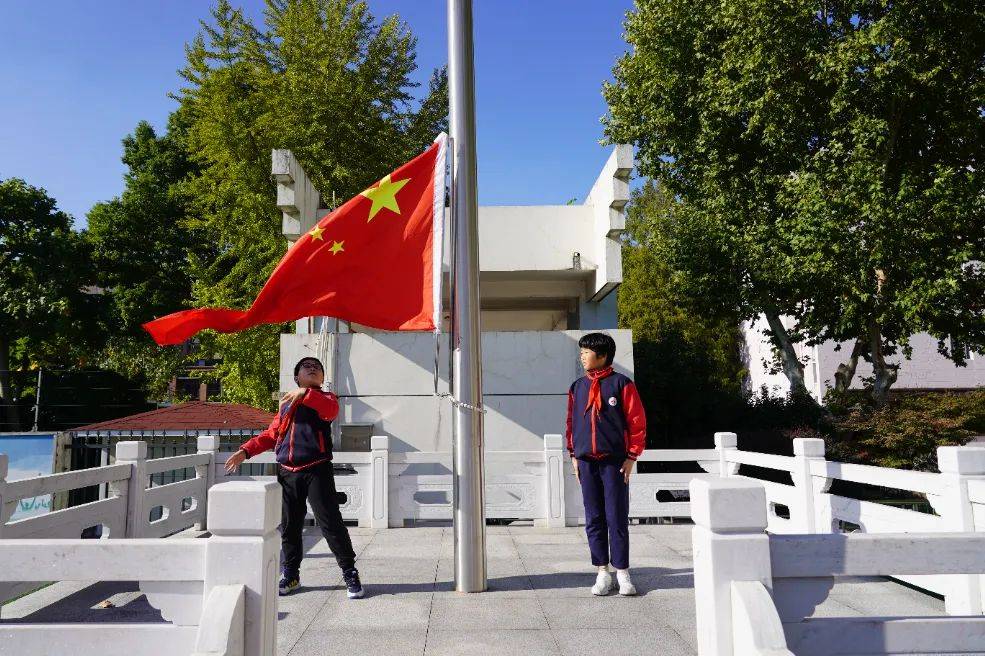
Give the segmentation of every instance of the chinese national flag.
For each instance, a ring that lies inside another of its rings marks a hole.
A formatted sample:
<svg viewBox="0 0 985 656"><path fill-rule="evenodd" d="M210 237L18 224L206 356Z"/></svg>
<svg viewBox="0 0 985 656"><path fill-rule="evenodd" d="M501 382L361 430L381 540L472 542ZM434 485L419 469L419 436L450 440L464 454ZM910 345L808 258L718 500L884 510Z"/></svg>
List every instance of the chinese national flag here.
<svg viewBox="0 0 985 656"><path fill-rule="evenodd" d="M231 333L264 323L281 323L309 316L331 316L377 328L391 330L433 330L440 326L442 225L443 221L446 136L442 133L429 149L324 217L312 230L299 238L282 259L249 309L203 308L178 312L143 324L158 345L179 344L205 328Z"/></svg>

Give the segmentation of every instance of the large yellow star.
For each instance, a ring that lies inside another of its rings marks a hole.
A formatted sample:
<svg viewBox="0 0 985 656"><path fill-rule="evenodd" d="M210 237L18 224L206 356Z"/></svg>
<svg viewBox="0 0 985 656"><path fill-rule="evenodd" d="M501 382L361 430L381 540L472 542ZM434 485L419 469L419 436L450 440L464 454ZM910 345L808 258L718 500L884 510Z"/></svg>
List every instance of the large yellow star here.
<svg viewBox="0 0 985 656"><path fill-rule="evenodd" d="M311 236L312 240L319 240L324 241L322 236L324 229L316 225L308 234Z"/></svg>
<svg viewBox="0 0 985 656"><path fill-rule="evenodd" d="M379 211L384 208L388 209L399 215L400 211L395 196L410 180L410 178L391 182L390 175L386 175L377 185L362 192L361 195L371 199L372 203L369 214L368 222L372 220Z"/></svg>
<svg viewBox="0 0 985 656"><path fill-rule="evenodd" d="M329 250L331 251L333 255L337 255L339 252L344 251L343 244L344 246L344 241L334 241L332 245Z"/></svg>

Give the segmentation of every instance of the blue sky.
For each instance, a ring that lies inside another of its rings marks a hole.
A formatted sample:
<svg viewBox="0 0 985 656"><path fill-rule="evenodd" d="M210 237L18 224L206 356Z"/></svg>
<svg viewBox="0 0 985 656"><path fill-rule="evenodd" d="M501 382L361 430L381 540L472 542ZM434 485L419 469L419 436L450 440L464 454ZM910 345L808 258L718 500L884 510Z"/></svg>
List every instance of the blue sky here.
<svg viewBox="0 0 985 656"><path fill-rule="evenodd" d="M180 86L177 70L184 64L184 44L194 36L212 4L203 0L171 0L164 2L49 0L35 3L6 3L0 32L0 178L19 177L45 188L81 227L91 204L117 196L123 188L120 140L142 119L162 129L174 104L166 95ZM475 19L479 195L481 204L561 204L572 198L583 200L608 153L598 144L605 105L600 92L602 81L611 77L612 64L627 48L622 38L622 22L632 0L475 0ZM432 69L447 61L445 0L370 0L371 11L378 16L399 13L418 38L419 80L426 81ZM259 19L263 0L244 0L238 4Z"/></svg>

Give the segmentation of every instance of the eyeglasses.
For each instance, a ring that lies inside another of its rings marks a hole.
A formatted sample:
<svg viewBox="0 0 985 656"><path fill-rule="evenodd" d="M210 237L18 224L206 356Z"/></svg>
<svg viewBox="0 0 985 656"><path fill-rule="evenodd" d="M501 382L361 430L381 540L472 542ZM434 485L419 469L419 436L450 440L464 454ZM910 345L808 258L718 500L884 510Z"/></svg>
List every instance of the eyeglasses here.
<svg viewBox="0 0 985 656"><path fill-rule="evenodd" d="M302 364L299 369L303 369L315 371L322 371L322 367L316 363L308 362Z"/></svg>

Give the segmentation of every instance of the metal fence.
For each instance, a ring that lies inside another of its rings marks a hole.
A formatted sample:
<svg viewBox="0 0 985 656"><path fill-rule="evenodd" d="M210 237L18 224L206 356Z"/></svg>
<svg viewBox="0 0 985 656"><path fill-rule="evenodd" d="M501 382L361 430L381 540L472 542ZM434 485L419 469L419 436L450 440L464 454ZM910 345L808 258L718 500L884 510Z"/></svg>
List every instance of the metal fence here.
<svg viewBox="0 0 985 656"><path fill-rule="evenodd" d="M63 431L94 423L154 409L156 405L147 403L145 391L135 382L112 371L55 369L0 370L0 379L4 389L0 399L0 432L10 432L34 430Z"/></svg>

